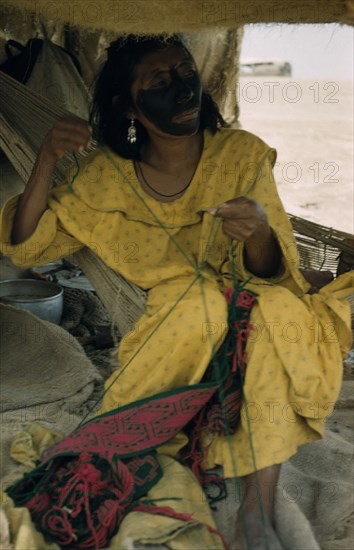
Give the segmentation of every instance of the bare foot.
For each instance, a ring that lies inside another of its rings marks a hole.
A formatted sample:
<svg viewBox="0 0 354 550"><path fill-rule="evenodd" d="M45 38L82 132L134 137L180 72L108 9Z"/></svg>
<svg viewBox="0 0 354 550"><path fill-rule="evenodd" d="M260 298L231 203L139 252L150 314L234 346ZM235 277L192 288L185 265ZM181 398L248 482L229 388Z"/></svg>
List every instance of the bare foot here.
<svg viewBox="0 0 354 550"><path fill-rule="evenodd" d="M242 520L241 512L239 512L236 525L237 527L236 538L232 546L231 545L232 550L283 550L275 531L266 515L263 522L258 512L253 514L248 513Z"/></svg>

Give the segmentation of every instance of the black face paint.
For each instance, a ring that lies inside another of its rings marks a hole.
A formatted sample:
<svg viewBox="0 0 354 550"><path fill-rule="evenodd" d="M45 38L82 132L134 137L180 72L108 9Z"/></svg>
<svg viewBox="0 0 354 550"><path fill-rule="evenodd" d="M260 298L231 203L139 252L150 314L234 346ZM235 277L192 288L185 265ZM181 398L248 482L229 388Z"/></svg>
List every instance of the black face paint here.
<svg viewBox="0 0 354 550"><path fill-rule="evenodd" d="M202 86L200 79L197 73L187 78L182 78L174 68L170 70L171 81L169 85L156 89L140 90L137 99L137 105L147 119L164 132L173 135L192 135L198 130L199 126L200 115L180 121L174 121L173 118L189 110L201 108Z"/></svg>

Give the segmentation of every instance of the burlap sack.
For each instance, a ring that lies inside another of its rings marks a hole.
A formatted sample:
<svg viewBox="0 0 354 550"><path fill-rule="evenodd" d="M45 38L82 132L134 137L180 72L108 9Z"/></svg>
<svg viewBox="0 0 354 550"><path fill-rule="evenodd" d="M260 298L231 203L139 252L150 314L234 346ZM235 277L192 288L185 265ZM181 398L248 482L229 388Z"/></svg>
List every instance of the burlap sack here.
<svg viewBox="0 0 354 550"><path fill-rule="evenodd" d="M2 411L14 410L34 405L53 403L65 399L66 404L79 392L87 386L92 387L92 382L101 378L87 357L78 342L66 331L59 326L42 320L28 312L5 304L0 304L0 369L1 383L0 394Z"/></svg>
<svg viewBox="0 0 354 550"><path fill-rule="evenodd" d="M78 422L76 415L81 413L80 407L92 394L95 381L100 381L101 377L74 337L59 326L42 320L30 313L5 304L0 304L0 404L1 408L0 421L1 443L0 466L0 477L9 473L15 464L10 458L10 446L15 434L19 432L35 421L44 421L54 431L67 432L74 429Z"/></svg>

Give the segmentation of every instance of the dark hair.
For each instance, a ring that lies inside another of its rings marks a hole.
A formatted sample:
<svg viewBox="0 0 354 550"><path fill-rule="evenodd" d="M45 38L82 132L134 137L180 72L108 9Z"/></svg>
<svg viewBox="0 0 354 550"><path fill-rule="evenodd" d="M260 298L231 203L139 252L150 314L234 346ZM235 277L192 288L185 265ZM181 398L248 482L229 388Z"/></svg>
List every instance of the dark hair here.
<svg viewBox="0 0 354 550"><path fill-rule="evenodd" d="M181 39L178 35L167 36L163 35L142 36L128 35L111 43L108 52L107 60L96 80L90 115L90 123L94 129L94 136L98 141L107 145L124 158L135 159L139 160L139 152L147 137L147 132L139 121L135 121L137 132L137 141L133 144L127 143L127 133L130 122L126 114L132 106L131 93L131 87L134 80L134 69L144 55L171 45L184 48L191 55ZM200 125L202 129L207 128L214 134L220 126L226 125L219 111L218 107L209 94L202 92Z"/></svg>

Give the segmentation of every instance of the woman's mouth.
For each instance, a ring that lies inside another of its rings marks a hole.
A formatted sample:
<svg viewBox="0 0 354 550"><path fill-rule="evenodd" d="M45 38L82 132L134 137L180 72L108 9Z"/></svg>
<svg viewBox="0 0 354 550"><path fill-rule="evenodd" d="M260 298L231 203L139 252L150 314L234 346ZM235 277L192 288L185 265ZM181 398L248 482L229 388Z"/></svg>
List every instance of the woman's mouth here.
<svg viewBox="0 0 354 550"><path fill-rule="evenodd" d="M172 122L182 123L184 122L188 122L195 119L199 116L199 108L195 108L193 109L189 109L185 111L184 111L180 114L175 116L172 118Z"/></svg>

